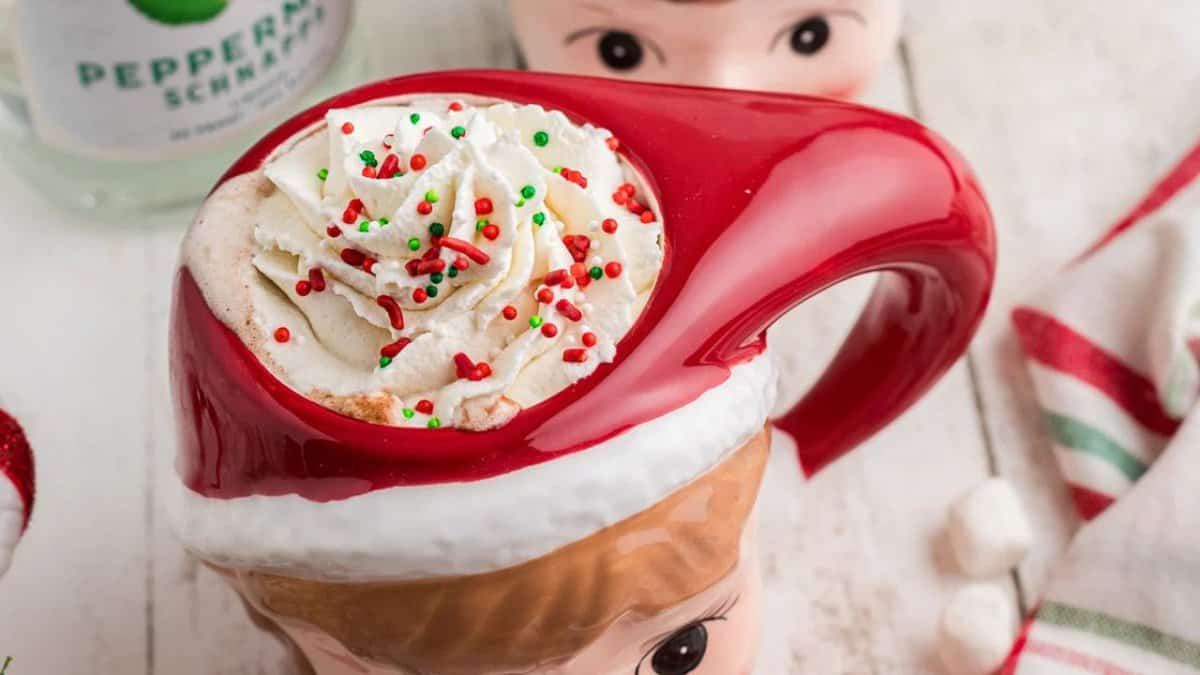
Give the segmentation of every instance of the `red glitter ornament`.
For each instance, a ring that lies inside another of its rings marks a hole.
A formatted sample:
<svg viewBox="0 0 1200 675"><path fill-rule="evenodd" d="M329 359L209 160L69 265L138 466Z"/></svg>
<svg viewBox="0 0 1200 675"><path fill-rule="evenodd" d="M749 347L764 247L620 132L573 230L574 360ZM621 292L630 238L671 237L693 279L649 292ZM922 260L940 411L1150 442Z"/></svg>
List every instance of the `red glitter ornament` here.
<svg viewBox="0 0 1200 675"><path fill-rule="evenodd" d="M609 218L602 221L602 227L603 231L609 234L614 234L617 232L619 224L615 219Z"/></svg>
<svg viewBox="0 0 1200 675"><path fill-rule="evenodd" d="M346 122L342 125L341 130L344 135L348 135L353 133L355 129L354 125L350 122Z"/></svg>
<svg viewBox="0 0 1200 675"><path fill-rule="evenodd" d="M421 215L428 215L432 213L433 209L433 205L427 201L423 200L418 203L416 208L417 212Z"/></svg>
<svg viewBox="0 0 1200 675"><path fill-rule="evenodd" d="M616 261L613 261L606 264L604 268L605 275L610 278L617 278L623 273L623 267L621 263Z"/></svg>
<svg viewBox="0 0 1200 675"><path fill-rule="evenodd" d="M583 363L587 361L588 355L586 349L578 348L569 349L563 351L563 361L570 363Z"/></svg>
<svg viewBox="0 0 1200 675"><path fill-rule="evenodd" d="M309 281L305 280L298 280L295 285L295 292L302 297L309 295L312 290L312 288Z"/></svg>
<svg viewBox="0 0 1200 675"><path fill-rule="evenodd" d="M381 357L394 358L402 352L413 341L409 338L403 337L396 341L385 346L380 351Z"/></svg>
<svg viewBox="0 0 1200 675"><path fill-rule="evenodd" d="M598 340L597 336L591 332L585 332L581 337L582 342L586 347L591 348L597 344Z"/></svg>
<svg viewBox="0 0 1200 675"><path fill-rule="evenodd" d="M404 327L404 320L402 310L396 301L388 295L381 295L377 297L377 304L384 309L389 318L390 325L396 330L402 330Z"/></svg>
<svg viewBox="0 0 1200 675"><path fill-rule="evenodd" d="M494 224L489 224L483 228L482 233L484 237L490 240L494 240L498 238L500 234L500 228Z"/></svg>
<svg viewBox="0 0 1200 675"><path fill-rule="evenodd" d="M556 337L558 333L558 329L556 325L551 323L547 323L542 325L541 330L542 334L547 338L552 338Z"/></svg>
<svg viewBox="0 0 1200 675"><path fill-rule="evenodd" d="M440 242L445 247L465 255L472 261L481 265L488 264L491 258L488 254L467 242L459 239L448 237L443 237Z"/></svg>
<svg viewBox="0 0 1200 675"><path fill-rule="evenodd" d="M426 156L420 153L412 154L409 164L413 171L420 171L426 168L428 162Z"/></svg>
<svg viewBox="0 0 1200 675"><path fill-rule="evenodd" d="M366 259L366 255L359 251L354 249L346 248L341 251L340 256L343 261L348 265L355 267L361 267L363 263Z"/></svg>
<svg viewBox="0 0 1200 675"><path fill-rule="evenodd" d="M507 305L509 306L504 307L501 313L503 317L507 320L511 321L516 319L518 315L518 311L517 308L511 305Z"/></svg>
<svg viewBox="0 0 1200 675"><path fill-rule="evenodd" d="M274 339L279 343L288 343L291 337L290 330L286 327L281 326L274 331Z"/></svg>
<svg viewBox="0 0 1200 675"><path fill-rule="evenodd" d="M558 312L573 322L579 322L583 317L582 312L567 299L563 298L558 301L555 306Z"/></svg>
<svg viewBox="0 0 1200 675"><path fill-rule="evenodd" d="M546 287L537 292L536 297L539 302L543 304L548 304L554 301L554 295L552 291Z"/></svg>
<svg viewBox="0 0 1200 675"><path fill-rule="evenodd" d="M434 405L429 399L422 399L416 404L415 408L417 412L428 415L432 414L434 410Z"/></svg>
<svg viewBox="0 0 1200 675"><path fill-rule="evenodd" d="M322 269L318 267L313 267L308 272L308 280L312 290L318 292L323 292L326 288L326 281Z"/></svg>
<svg viewBox="0 0 1200 675"><path fill-rule="evenodd" d="M332 238L336 238L341 236L342 232L338 226L334 225L329 225L326 231L328 236Z"/></svg>

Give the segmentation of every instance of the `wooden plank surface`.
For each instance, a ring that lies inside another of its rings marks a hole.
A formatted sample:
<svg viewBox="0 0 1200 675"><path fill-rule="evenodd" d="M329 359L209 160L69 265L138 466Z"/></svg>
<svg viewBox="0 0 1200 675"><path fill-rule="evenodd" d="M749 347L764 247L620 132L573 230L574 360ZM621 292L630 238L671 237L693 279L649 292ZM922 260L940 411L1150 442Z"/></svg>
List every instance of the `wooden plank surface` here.
<svg viewBox="0 0 1200 675"><path fill-rule="evenodd" d="M1038 547L1018 575L1026 604L1036 599L1049 567L1075 525L1052 465L1007 323L1007 311L1120 214L1200 131L1200 74L1187 28L1200 21L1200 4L1175 2L1137 13L1115 0L987 3L918 0L910 6L905 60L897 60L869 100L892 109L915 112L958 145L979 170L996 210L1003 256L996 302L971 356L899 423L808 484L803 482L786 447L775 451L760 506L767 596L762 675L940 673L933 655L933 627L943 599L963 581L952 572L939 536L946 504L995 467L1018 484L1038 523ZM251 627L232 592L182 554L167 530L154 482L170 475L171 436L166 389L165 334L169 284L184 214L147 229L114 229L61 213L0 166L0 267L8 280L0 288L0 403L23 419L37 447L42 478L38 518L0 592L0 653L18 657L12 675L91 672L127 675L290 674L283 648ZM514 63L501 0L450 0L399 3L370 0L363 5L376 73ZM869 286L864 280L815 300L773 332L772 343L786 369L785 398L796 396L829 356Z"/></svg>

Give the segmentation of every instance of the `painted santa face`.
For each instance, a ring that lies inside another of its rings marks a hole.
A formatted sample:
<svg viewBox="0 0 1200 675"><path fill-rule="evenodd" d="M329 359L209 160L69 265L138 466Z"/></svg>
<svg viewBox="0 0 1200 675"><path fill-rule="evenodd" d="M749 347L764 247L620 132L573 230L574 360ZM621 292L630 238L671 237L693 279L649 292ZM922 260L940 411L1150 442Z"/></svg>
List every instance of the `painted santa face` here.
<svg viewBox="0 0 1200 675"><path fill-rule="evenodd" d="M894 47L899 28L900 0L572 0L549 3L538 0L510 0L515 27L531 69L704 86L789 92L839 98L852 98L868 84Z"/></svg>

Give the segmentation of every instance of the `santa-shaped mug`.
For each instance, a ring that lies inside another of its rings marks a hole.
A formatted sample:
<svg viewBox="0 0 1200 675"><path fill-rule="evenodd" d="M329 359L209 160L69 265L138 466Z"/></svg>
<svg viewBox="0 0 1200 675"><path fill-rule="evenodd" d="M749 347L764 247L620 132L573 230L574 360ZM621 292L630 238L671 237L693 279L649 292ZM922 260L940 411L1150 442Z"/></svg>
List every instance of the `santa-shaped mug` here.
<svg viewBox="0 0 1200 675"><path fill-rule="evenodd" d="M774 94L723 91L540 74L483 71L424 74L373 84L333 99L284 124L241 158L214 190L186 240L171 322L172 377L179 431L178 480L172 482L174 526L186 546L227 578L257 615L292 639L318 674L731 675L751 672L757 648L760 589L752 517L773 423L796 440L800 467L814 473L883 427L921 396L964 351L985 309L995 271L992 224L981 189L957 153L915 121L847 104ZM873 297L828 372L787 415L769 422L776 375L765 352L765 329L786 310L850 276L883 271Z"/></svg>
<svg viewBox="0 0 1200 675"><path fill-rule="evenodd" d="M772 91L849 99L860 95L895 51L901 22L902 0L852 0L845 2L814 0L611 0L596 2L587 0L508 0L523 60L534 70L703 86Z"/></svg>

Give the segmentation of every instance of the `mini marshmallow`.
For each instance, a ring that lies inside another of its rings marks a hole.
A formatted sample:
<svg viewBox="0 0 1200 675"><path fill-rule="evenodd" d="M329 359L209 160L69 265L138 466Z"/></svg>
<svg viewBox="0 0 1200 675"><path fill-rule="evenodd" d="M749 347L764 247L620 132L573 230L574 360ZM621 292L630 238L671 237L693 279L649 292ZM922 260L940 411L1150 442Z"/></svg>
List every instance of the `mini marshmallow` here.
<svg viewBox="0 0 1200 675"><path fill-rule="evenodd" d="M995 586L978 584L965 587L954 594L943 610L939 626L939 654L947 669L945 675L991 675L1002 665L1010 652L1016 636L1017 618L1014 603L1007 594Z"/></svg>
<svg viewBox="0 0 1200 675"><path fill-rule="evenodd" d="M948 530L950 543L962 572L974 578L985 578L998 576L1012 569L1027 555L1032 546L1033 533L1027 515L1013 487L1003 479L994 478L986 481L952 505L948 515Z"/></svg>

